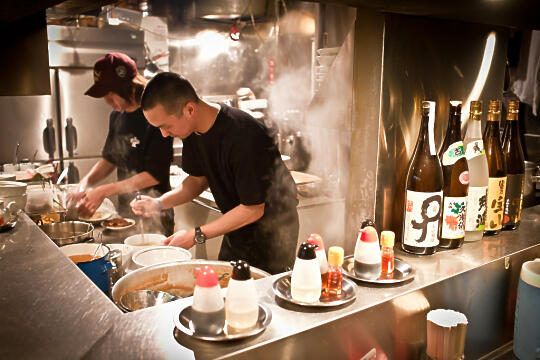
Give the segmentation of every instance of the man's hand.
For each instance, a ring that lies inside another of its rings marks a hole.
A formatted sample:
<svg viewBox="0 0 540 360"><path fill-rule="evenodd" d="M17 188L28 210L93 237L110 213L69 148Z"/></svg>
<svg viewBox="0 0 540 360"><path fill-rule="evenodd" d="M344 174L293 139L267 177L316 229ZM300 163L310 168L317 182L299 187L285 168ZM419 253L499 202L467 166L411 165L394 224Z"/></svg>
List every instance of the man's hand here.
<svg viewBox="0 0 540 360"><path fill-rule="evenodd" d="M168 238L164 240L164 244L167 245L180 247L185 249L189 249L195 245L194 239L195 237L195 229L189 230L181 230L175 233Z"/></svg>
<svg viewBox="0 0 540 360"><path fill-rule="evenodd" d="M77 185L75 188L69 189L66 195L66 206L69 208L73 207L77 207L82 198L85 196L85 189L82 185Z"/></svg>
<svg viewBox="0 0 540 360"><path fill-rule="evenodd" d="M139 216L141 215L145 217L150 217L151 215L159 210L159 203L158 199L154 198L144 195L143 194L139 200L135 199L131 201L130 205L132 210L134 214Z"/></svg>
<svg viewBox="0 0 540 360"><path fill-rule="evenodd" d="M102 203L106 196L105 195L99 186L98 188L87 191L77 207L78 214L85 217L89 217L93 215Z"/></svg>

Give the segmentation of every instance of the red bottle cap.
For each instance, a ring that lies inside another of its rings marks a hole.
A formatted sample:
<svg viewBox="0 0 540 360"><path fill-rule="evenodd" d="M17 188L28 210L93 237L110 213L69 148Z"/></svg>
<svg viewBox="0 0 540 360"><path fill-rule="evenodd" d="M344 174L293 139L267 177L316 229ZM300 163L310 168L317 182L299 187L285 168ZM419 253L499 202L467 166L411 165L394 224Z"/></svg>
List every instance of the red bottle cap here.
<svg viewBox="0 0 540 360"><path fill-rule="evenodd" d="M325 250L324 245L323 239L322 238L319 234L313 233L314 234L310 234L306 242L317 246L318 247L314 250L317 251Z"/></svg>
<svg viewBox="0 0 540 360"><path fill-rule="evenodd" d="M361 231L361 240L365 242L377 242L378 244L378 236L377 231L374 227L370 226L368 226Z"/></svg>
<svg viewBox="0 0 540 360"><path fill-rule="evenodd" d="M196 268L195 271L197 275L196 282L196 286L207 288L215 287L218 283L218 277L215 271L211 266L205 266L201 268Z"/></svg>

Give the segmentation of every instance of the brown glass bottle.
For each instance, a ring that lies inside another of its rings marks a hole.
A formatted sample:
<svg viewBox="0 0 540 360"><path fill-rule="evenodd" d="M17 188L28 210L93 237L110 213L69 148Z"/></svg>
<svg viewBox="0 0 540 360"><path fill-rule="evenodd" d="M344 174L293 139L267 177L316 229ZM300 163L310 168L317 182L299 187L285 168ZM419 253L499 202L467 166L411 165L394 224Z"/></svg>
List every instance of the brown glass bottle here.
<svg viewBox="0 0 540 360"><path fill-rule="evenodd" d="M504 156L499 138L500 134L499 127L501 104L499 100L490 100L489 105L487 122L483 137L489 172L489 178L487 198L487 206L485 228L484 235L494 235L499 233L502 227L506 186L506 166Z"/></svg>
<svg viewBox="0 0 540 360"><path fill-rule="evenodd" d="M416 254L428 255L435 253L439 241L438 236L438 230L440 218L442 198L443 176L440 162L435 149L434 136L435 102L423 101L422 106L422 121L419 136L412 156L409 165L406 178L406 193L405 197L402 239L402 247L405 251Z"/></svg>
<svg viewBox="0 0 540 360"><path fill-rule="evenodd" d="M439 247L452 249L458 248L463 244L465 235L465 219L469 178L468 166L461 134L461 101L451 101L447 131L443 143L439 152L439 157L442 163L443 181L444 185L443 190L443 199L441 215L441 219L439 227Z"/></svg>
<svg viewBox="0 0 540 360"><path fill-rule="evenodd" d="M519 226L522 207L525 166L525 161L520 139L518 118L519 108L519 101L511 100L508 106L507 119L504 130L503 139L503 151L507 168L507 177L505 201L504 207L503 230L514 230Z"/></svg>

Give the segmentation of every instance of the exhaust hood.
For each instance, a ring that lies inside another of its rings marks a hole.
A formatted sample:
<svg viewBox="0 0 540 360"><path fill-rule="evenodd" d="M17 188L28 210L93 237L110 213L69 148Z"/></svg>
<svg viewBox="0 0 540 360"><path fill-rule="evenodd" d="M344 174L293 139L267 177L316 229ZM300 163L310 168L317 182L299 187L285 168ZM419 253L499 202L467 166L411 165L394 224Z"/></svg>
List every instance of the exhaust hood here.
<svg viewBox="0 0 540 360"><path fill-rule="evenodd" d="M249 19L252 15L256 19L267 16L267 9L270 2L267 0L229 0L225 1L221 0L197 0L194 5L195 9L196 17L208 20L227 21L243 18Z"/></svg>

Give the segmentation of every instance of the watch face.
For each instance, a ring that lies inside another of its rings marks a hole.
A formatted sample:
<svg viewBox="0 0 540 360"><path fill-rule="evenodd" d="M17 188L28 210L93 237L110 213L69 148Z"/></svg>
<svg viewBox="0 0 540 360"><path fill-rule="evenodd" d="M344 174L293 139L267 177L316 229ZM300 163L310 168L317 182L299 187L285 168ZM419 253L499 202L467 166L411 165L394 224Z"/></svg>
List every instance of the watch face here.
<svg viewBox="0 0 540 360"><path fill-rule="evenodd" d="M199 229L201 228L196 228L195 235L195 239L194 239L197 244L204 244L206 240L206 235Z"/></svg>

